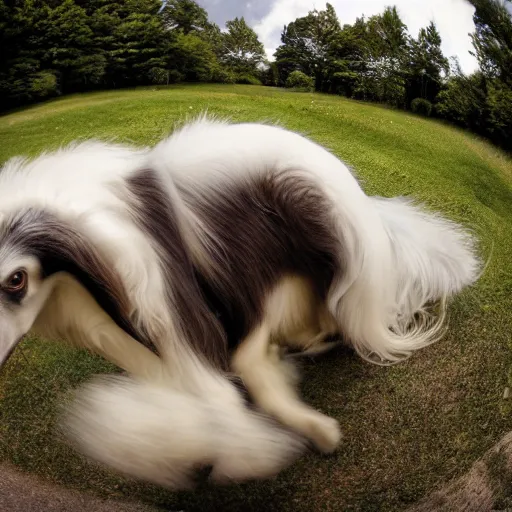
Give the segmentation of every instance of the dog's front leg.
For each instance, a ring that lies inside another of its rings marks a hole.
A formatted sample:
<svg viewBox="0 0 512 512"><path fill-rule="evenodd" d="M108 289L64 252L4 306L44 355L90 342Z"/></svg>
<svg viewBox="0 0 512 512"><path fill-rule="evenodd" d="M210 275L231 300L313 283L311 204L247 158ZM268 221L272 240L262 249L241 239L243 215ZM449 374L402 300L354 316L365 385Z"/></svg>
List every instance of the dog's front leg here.
<svg viewBox="0 0 512 512"><path fill-rule="evenodd" d="M50 339L60 338L95 352L134 376L154 381L164 379L166 375L165 366L162 359L119 327L99 305L92 296L80 283L69 276L63 276L56 284L53 293L33 326L32 332Z"/></svg>

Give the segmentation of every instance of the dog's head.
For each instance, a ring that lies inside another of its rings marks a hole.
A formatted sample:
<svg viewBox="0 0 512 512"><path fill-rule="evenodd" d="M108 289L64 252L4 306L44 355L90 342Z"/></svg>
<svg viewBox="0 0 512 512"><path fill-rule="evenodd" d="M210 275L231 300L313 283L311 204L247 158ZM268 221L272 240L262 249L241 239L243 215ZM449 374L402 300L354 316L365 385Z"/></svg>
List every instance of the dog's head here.
<svg viewBox="0 0 512 512"><path fill-rule="evenodd" d="M0 367L6 361L18 343L30 329L51 292L51 280L44 279L40 261L28 253L18 252L16 248L1 244L0 253Z"/></svg>
<svg viewBox="0 0 512 512"><path fill-rule="evenodd" d="M109 315L121 325L127 317L127 298L119 277L108 263L102 259L91 240L78 230L72 223L61 220L58 216L44 208L24 208L13 212L0 214L0 366L4 364L18 343L30 330L51 299L58 286L62 286L71 279L85 288ZM129 325L122 325L124 329L129 330ZM55 319L51 320L58 322L65 319Z"/></svg>
<svg viewBox="0 0 512 512"><path fill-rule="evenodd" d="M45 273L41 251L37 251L35 225L40 223L36 221L37 217L34 212L28 211L22 212L17 212L1 215L0 222L0 366L5 362L23 336L29 331L51 293L52 287L52 280L50 275ZM40 232L41 248L44 243L44 234Z"/></svg>

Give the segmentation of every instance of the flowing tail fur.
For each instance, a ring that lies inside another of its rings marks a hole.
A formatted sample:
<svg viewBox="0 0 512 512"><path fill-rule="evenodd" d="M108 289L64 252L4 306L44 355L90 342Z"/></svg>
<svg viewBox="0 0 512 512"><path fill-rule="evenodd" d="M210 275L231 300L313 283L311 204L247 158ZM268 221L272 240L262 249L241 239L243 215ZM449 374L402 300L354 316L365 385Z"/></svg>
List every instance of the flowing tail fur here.
<svg viewBox="0 0 512 512"><path fill-rule="evenodd" d="M352 266L360 269L359 273L341 299L334 298L333 307L342 326L359 354L365 359L377 364L392 364L409 357L413 352L438 340L445 333L447 299L476 281L481 271L481 262L477 254L476 240L471 234L456 223L433 213L405 198L391 198L369 197L368 214L360 232L354 229L356 242Z"/></svg>
<svg viewBox="0 0 512 512"><path fill-rule="evenodd" d="M145 381L120 375L99 376L84 384L63 411L61 426L66 437L85 454L97 461L129 476L174 489L189 489L194 487L197 470L210 466L210 481L217 484L272 477L293 462L307 447L304 439L278 425L268 417L248 408L235 388L228 380L212 375L212 390L201 395L184 392L168 384Z"/></svg>

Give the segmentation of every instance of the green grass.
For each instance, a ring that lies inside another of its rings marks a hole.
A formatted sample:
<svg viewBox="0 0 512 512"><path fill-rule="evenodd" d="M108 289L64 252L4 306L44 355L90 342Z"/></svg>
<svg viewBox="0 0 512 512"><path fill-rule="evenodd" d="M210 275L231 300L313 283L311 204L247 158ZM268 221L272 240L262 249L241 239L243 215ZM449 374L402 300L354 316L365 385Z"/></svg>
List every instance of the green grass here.
<svg viewBox="0 0 512 512"><path fill-rule="evenodd" d="M304 365L303 395L311 404L340 420L345 437L339 451L331 456L309 455L272 481L221 488L202 488L192 493L174 493L136 482L131 482L98 468L73 452L55 434L55 408L69 389L92 374L113 369L96 357L59 344L34 339L26 340L0 375L0 457L57 482L107 496L120 496L148 501L165 510L208 511L306 511L333 510L395 511L404 509L435 486L461 474L510 428L510 405L502 398L504 388L510 384L512 316L512 161L487 143L443 124L382 107L350 101L336 97L247 86L178 86L97 93L69 97L0 117L0 162L16 154L34 155L44 149L51 149L77 138L101 137L149 145L170 132L174 122L206 110L239 121L274 121L305 134L333 150L354 169L368 193L388 196L411 194L450 217L471 226L480 237L483 253L491 258L485 274L477 286L465 292L451 304L450 332L443 341L415 355L410 361L392 368L374 367L343 351Z"/></svg>

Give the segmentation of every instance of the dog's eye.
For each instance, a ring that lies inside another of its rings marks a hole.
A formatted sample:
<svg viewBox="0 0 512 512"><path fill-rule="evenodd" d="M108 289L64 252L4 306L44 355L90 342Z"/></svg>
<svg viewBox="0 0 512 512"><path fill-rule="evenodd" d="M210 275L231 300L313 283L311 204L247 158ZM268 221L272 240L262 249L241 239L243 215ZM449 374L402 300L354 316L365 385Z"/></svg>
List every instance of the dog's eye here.
<svg viewBox="0 0 512 512"><path fill-rule="evenodd" d="M9 293L18 293L26 287L28 279L27 274L24 270L18 270L9 277L6 281L4 287L5 291Z"/></svg>

